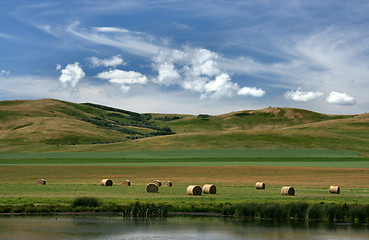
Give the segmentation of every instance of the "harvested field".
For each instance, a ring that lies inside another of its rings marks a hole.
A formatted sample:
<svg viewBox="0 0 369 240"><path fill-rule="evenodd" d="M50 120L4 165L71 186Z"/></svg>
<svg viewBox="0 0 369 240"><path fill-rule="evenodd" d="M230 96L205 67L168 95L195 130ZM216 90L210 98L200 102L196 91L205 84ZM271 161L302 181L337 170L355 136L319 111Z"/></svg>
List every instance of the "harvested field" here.
<svg viewBox="0 0 369 240"><path fill-rule="evenodd" d="M34 183L35 179L42 174L47 179L51 182L58 184L95 184L108 174L113 182L119 182L123 179L129 179L138 184L144 184L160 177L167 179L171 179L177 183L184 184L195 182L202 184L210 182L220 186L242 186L249 185L255 186L255 182L261 178L270 185L283 185L287 184L295 186L316 187L325 187L334 184L346 188L365 188L369 186L369 169L363 168L326 168L304 167L283 167L261 166L233 166L211 167L136 167L99 167L69 166L0 166L1 177L0 184Z"/></svg>
<svg viewBox="0 0 369 240"><path fill-rule="evenodd" d="M248 201L289 201L302 200L311 202L360 203L366 204L369 200L369 169L363 168L328 168L294 167L241 166L205 167L112 167L56 166L0 166L1 177L0 182L0 203L17 202L33 202L35 198L39 202L61 202L74 197L85 196L92 196L118 202L125 201L133 201L137 199L164 202L184 203L189 200L185 189L194 182L201 186L210 182L217 186L220 194L210 195L206 194L197 199L193 204L201 204L210 200L218 203ZM153 179L171 179L176 184L169 188L162 188L158 194L146 194L145 186ZM129 179L136 184L128 188L122 188L119 183L108 188L103 188L95 183L107 176L114 182L120 182L124 179ZM281 186L292 185L298 190L294 198L287 198L281 195ZM268 188L264 191L255 190L255 182L261 179L268 183ZM343 190L340 195L330 194L326 187L333 185L339 185ZM48 184L38 188L34 180L41 175L48 180Z"/></svg>

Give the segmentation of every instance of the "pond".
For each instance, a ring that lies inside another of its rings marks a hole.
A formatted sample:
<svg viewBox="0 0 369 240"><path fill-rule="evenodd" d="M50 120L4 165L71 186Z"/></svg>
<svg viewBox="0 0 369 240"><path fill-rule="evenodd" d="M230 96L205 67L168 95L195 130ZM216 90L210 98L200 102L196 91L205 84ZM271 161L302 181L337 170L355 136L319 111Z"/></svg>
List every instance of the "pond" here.
<svg viewBox="0 0 369 240"><path fill-rule="evenodd" d="M369 239L369 225L316 223L302 222L284 222L252 220L242 221L231 218L214 217L184 216L172 216L165 219L143 219L125 218L117 216L61 216L0 216L0 239L35 239L39 240L46 239L74 239L78 240L87 239L107 239L111 240L128 239L187 239L201 239L206 240L229 239L253 239L257 240L266 239L270 240L277 239L297 239L301 240L308 239Z"/></svg>

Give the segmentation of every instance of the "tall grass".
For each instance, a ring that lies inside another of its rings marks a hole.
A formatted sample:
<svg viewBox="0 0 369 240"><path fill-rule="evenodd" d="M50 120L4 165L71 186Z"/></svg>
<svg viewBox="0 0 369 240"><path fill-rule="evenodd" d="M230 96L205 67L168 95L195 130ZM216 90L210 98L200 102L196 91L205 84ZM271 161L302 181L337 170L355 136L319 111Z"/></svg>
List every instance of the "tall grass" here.
<svg viewBox="0 0 369 240"><path fill-rule="evenodd" d="M256 218L268 220L292 220L321 221L338 222L369 223L369 204L365 204L361 205L355 204L350 205L346 204L321 204L323 203L310 204L303 202L283 203L267 202L265 203L245 203L233 204L227 203L222 206L216 207L209 205L202 206L198 205L197 212L206 212L221 213L225 216L231 216L237 218ZM161 217L168 217L168 211L184 212L194 212L195 209L179 204L177 205L173 204L169 205L164 203L142 202L137 201L135 202L122 204L104 203L95 198L83 197L74 199L70 205L64 204L12 204L0 205L0 213L21 213L25 214L34 213L76 212L86 211L91 213L95 212L118 213L125 217L138 217L142 218Z"/></svg>
<svg viewBox="0 0 369 240"><path fill-rule="evenodd" d="M344 221L359 222L369 222L369 205L362 205L334 204L310 204L303 202L295 202L293 203L245 203L228 206L223 208L223 215L245 218L254 218L256 217L264 219L284 220L295 219L314 221L327 220L330 222L340 222Z"/></svg>

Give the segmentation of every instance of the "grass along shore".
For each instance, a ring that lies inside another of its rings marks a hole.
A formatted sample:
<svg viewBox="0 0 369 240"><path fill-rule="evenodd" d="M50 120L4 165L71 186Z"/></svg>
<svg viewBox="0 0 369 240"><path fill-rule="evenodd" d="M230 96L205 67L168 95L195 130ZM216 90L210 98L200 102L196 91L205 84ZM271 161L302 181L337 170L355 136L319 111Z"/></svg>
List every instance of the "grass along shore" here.
<svg viewBox="0 0 369 240"><path fill-rule="evenodd" d="M229 166L213 167L209 166L165 167L78 166L40 166L36 165L26 166L0 166L1 177L0 182L0 212L7 213L17 213L88 212L116 212L130 216L134 216L148 212L154 216L165 216L165 212L210 212L239 217L252 217L272 219L280 219L301 218L318 220L343 221L368 221L367 206L369 198L369 169L365 168L292 167L270 166ZM217 195L187 196L186 189L189 184L197 184L201 186L206 183L211 183L217 185ZM160 187L158 193L146 193L145 185L155 179L170 180L174 183L172 187ZM290 185L294 187L296 192L296 196L281 196L281 186ZM77 205L73 204L77 199L86 197L97 199L98 205L81 204ZM100 180L107 177L111 178L115 184L110 187L100 186ZM329 194L329 185L341 185L341 194ZM255 190L256 181L264 181L266 185L266 190ZM119 182L125 179L130 179L132 183L131 187L122 186ZM36 180L41 177L47 180L47 185L37 185ZM141 210L131 210L136 203L136 208Z"/></svg>
<svg viewBox="0 0 369 240"><path fill-rule="evenodd" d="M180 205L175 205L167 203L157 203L137 201L123 204L105 203L96 198L90 197L80 197L75 199L69 204L65 203L45 204L0 204L0 215L19 214L27 215L32 214L84 214L88 213L92 214L97 213L114 214L118 214L124 217L139 217L143 218L154 217L166 217L172 214L186 214L196 213L196 215L219 214L219 216L229 216L237 218L256 218L272 220L297 220L362 223L369 222L369 204L355 204L315 203L299 202L301 201L287 203L273 202L258 203L254 202L246 202L235 204L227 203L196 205L192 204Z"/></svg>

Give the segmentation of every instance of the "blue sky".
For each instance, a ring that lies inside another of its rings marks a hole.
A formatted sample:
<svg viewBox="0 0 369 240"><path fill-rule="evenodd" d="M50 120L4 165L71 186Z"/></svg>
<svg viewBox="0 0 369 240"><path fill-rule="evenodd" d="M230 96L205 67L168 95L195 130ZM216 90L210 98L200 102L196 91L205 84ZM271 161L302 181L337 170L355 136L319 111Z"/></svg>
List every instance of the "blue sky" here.
<svg viewBox="0 0 369 240"><path fill-rule="evenodd" d="M68 1L24 0L1 0L0 5L0 100L52 98L75 102L92 102L139 112L183 113L197 114L201 113L218 114L247 109L258 109L270 106L302 108L324 113L345 114L363 113L368 111L369 97L367 90L369 83L369 1L301 1L295 0L283 1L204 1L146 0L126 1L111 0L107 1L81 0Z"/></svg>

